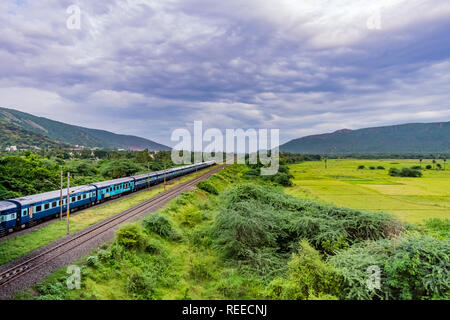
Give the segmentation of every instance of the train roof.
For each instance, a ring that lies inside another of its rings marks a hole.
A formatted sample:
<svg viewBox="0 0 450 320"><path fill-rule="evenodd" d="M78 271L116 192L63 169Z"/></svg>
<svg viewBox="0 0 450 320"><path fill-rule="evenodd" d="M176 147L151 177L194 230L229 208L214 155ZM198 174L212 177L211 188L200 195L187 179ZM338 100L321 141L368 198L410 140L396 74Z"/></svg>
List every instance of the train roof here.
<svg viewBox="0 0 450 320"><path fill-rule="evenodd" d="M11 200L19 202L22 205L32 204L35 203L48 200L55 199L60 197L60 190L54 190L56 191L52 191L44 193L26 196L13 199ZM70 188L70 194L74 194L82 192L94 191L97 189L93 186L87 185L81 185L83 186L79 186ZM67 197L67 188L64 188L62 194L63 192L63 197Z"/></svg>
<svg viewBox="0 0 450 320"><path fill-rule="evenodd" d="M6 201L0 201L0 212L12 209L16 209L17 208L16 204Z"/></svg>
<svg viewBox="0 0 450 320"><path fill-rule="evenodd" d="M145 177L152 176L160 174L168 173L182 169L198 166L202 164L214 164L214 161L208 161L206 162L198 163L154 172L123 178L100 182L94 183L90 185L84 185L70 188L70 194L73 194L83 192L95 191L96 187L101 188L112 185L133 181L133 178L138 179ZM54 199L60 198L60 190L55 190L55 191L15 198L11 201L15 201L23 205L32 204L38 202ZM5 210L15 208L16 206L15 204L7 201L0 201L0 210ZM67 187L63 191L63 197L67 197Z"/></svg>
<svg viewBox="0 0 450 320"><path fill-rule="evenodd" d="M92 183L91 185L95 186L99 188L107 187L107 186L119 184L128 182L133 181L133 177L124 177L126 178L121 178L107 181Z"/></svg>
<svg viewBox="0 0 450 320"><path fill-rule="evenodd" d="M196 163L194 164L177 167L164 170L157 171L133 176L133 178L138 179L140 179L150 177L161 174L168 173L197 166L203 164L215 163L213 162L215 161L207 161L209 162Z"/></svg>

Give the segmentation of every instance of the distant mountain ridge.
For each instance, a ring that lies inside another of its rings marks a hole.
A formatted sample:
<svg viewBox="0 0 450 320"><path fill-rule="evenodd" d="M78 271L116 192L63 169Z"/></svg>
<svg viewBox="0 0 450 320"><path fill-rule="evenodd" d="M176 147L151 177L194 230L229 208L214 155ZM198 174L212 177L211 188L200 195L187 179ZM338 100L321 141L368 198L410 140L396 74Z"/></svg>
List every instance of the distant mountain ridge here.
<svg viewBox="0 0 450 320"><path fill-rule="evenodd" d="M4 150L12 147L18 149L37 149L60 148L65 148L69 147L69 145L57 142L45 136L31 131L25 130L20 127L6 121L0 119L0 150Z"/></svg>
<svg viewBox="0 0 450 320"><path fill-rule="evenodd" d="M330 133L314 135L304 137L292 140L280 146L280 152L286 152L308 154L381 154L430 153L450 153L450 122L438 122L434 123L411 123L407 124L357 129L358 130L343 129Z"/></svg>
<svg viewBox="0 0 450 320"><path fill-rule="evenodd" d="M64 144L77 145L92 148L114 149L137 150L142 150L147 148L154 151L167 150L171 150L171 148L147 139L135 136L116 134L108 131L88 128L68 124L52 120L42 117L38 117L31 114L12 109L4 108L0 107L0 119L3 123L12 125L26 131L47 137L52 140L57 144Z"/></svg>

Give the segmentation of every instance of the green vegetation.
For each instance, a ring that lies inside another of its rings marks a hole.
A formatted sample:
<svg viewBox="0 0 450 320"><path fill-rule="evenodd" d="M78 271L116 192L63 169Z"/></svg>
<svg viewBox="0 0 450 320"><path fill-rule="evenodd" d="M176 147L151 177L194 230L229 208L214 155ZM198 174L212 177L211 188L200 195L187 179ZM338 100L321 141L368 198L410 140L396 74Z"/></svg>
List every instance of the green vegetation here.
<svg viewBox="0 0 450 320"><path fill-rule="evenodd" d="M64 218L63 222L55 219L53 223L29 233L4 240L0 242L0 265L1 265L26 254L66 235L66 222ZM107 203L84 210L75 215L71 215L70 222L70 229L72 233L79 231L91 225L130 208L164 191L164 185L157 185L151 189L130 195L126 198L120 199L116 201ZM170 188L205 173L202 170L184 177L178 180L170 182L165 188L170 190Z"/></svg>
<svg viewBox="0 0 450 320"><path fill-rule="evenodd" d="M310 161L289 165L290 171L294 177L292 180L295 186L285 189L286 193L300 197L332 204L353 209L392 213L401 220L410 223L421 223L427 219L434 218L444 219L449 218L450 206L450 170L422 170L422 178L393 177L388 174L389 169L395 167L411 167L419 164L419 160L362 160L340 159L328 159L328 169L325 169L322 161ZM359 165L370 166L383 166L387 170L357 170ZM423 167L433 162L428 159L424 159L421 163Z"/></svg>
<svg viewBox="0 0 450 320"><path fill-rule="evenodd" d="M0 151L4 151L6 147L15 146L19 149L23 148L26 149L38 149L63 148L69 146L64 144L50 139L41 134L28 131L24 129L6 121L0 119Z"/></svg>
<svg viewBox="0 0 450 320"><path fill-rule="evenodd" d="M14 144L15 140L9 139L19 134L23 137L27 136L37 138L40 136L45 136L47 141L51 141L53 145L48 145L50 146L67 144L84 146L89 148L122 149L140 148L142 149L149 148L152 150L170 150L170 148L147 139L134 136L115 134L107 131L91 129L67 124L15 110L0 107L0 121L7 124L10 128L11 135L5 136L0 145L4 142L8 145ZM38 138L38 142L43 140Z"/></svg>
<svg viewBox="0 0 450 320"><path fill-rule="evenodd" d="M339 251L336 255L329 257L328 262L337 270L337 274L343 278L341 297L345 299L396 299L407 300L412 299L416 300L427 299L450 299L450 240L439 240L431 237L416 235L407 235L396 239L387 239L357 244L346 250ZM367 269L371 266L379 266L381 273L381 285L379 289L367 290Z"/></svg>
<svg viewBox="0 0 450 320"><path fill-rule="evenodd" d="M71 186L75 186L124 177L141 173L169 168L174 166L170 157L170 152L166 151L155 153L149 153L148 150L130 152L111 152L101 151L93 152L89 151L88 154L81 153L70 158L66 156L66 152L56 151L46 152L40 155L27 151L20 155L6 155L0 159L0 201L7 199L59 189L60 185L60 170L71 173ZM104 158L96 158L96 155ZM66 178L63 185L66 186Z"/></svg>
<svg viewBox="0 0 450 320"><path fill-rule="evenodd" d="M280 151L285 152L329 155L353 155L358 154L367 159L367 155L388 154L401 154L414 153L418 154L435 153L450 153L450 122L438 122L436 123L416 123L351 130L345 129L330 133L308 136L292 140L280 146Z"/></svg>
<svg viewBox="0 0 450 320"><path fill-rule="evenodd" d="M422 172L416 167L412 167L410 168L403 168L400 170L396 168L390 168L389 173L390 176L395 177L422 177Z"/></svg>
<svg viewBox="0 0 450 320"><path fill-rule="evenodd" d="M183 194L157 213L149 215L141 222L126 224L119 229L113 242L97 250L78 262L82 269L82 290L68 290L64 284L68 275L62 269L29 290L19 295L20 299L293 299L450 299L450 274L448 221L432 221L417 227L406 226L388 214L341 208L306 199L301 199L285 194L282 188L257 177L248 183L248 167L232 165L206 181L217 189L218 195L199 189ZM376 265L382 272L380 288L372 289L367 286L368 268ZM370 174L382 174L376 171Z"/></svg>
<svg viewBox="0 0 450 320"><path fill-rule="evenodd" d="M207 181L202 181L197 184L197 186L198 188L207 192L211 194L217 195L219 194L218 190L214 187L214 185Z"/></svg>

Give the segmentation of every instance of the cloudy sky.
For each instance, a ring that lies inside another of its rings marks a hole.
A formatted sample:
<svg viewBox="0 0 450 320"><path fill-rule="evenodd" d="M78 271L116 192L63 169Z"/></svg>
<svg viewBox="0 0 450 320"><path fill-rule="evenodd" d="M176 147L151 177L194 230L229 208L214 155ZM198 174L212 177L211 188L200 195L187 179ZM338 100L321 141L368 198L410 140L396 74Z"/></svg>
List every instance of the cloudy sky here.
<svg viewBox="0 0 450 320"><path fill-rule="evenodd" d="M450 121L450 1L446 0L258 0L116 0L103 1L81 0L1 0L0 5L0 105L74 124L141 136L174 146L169 137L175 128L191 128L194 120L202 120L205 128L280 128L281 143L302 136L348 128L353 129L365 127L413 122ZM67 21L74 23L66 9L72 4L80 8L80 29L68 29Z"/></svg>

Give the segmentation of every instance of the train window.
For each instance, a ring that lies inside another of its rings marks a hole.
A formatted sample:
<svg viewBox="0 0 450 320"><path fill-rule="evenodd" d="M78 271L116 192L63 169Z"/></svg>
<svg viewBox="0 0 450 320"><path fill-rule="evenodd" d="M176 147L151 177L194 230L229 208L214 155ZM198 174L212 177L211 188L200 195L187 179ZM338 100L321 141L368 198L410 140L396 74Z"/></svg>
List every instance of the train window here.
<svg viewBox="0 0 450 320"><path fill-rule="evenodd" d="M87 195L85 193L83 196L83 199L86 199Z"/></svg>
<svg viewBox="0 0 450 320"><path fill-rule="evenodd" d="M71 200L71 202L75 202L76 201L76 197L72 197Z"/></svg>
<svg viewBox="0 0 450 320"><path fill-rule="evenodd" d="M57 206L57 202L56 201L52 203L52 207L56 207Z"/></svg>
<svg viewBox="0 0 450 320"><path fill-rule="evenodd" d="M97 195L96 194L96 192L93 192L93 196Z"/></svg>
<svg viewBox="0 0 450 320"><path fill-rule="evenodd" d="M41 206L40 205L35 207L35 211L36 213L41 211Z"/></svg>
<svg viewBox="0 0 450 320"><path fill-rule="evenodd" d="M78 196L77 199L79 202L81 200L81 196Z"/></svg>
<svg viewBox="0 0 450 320"><path fill-rule="evenodd" d="M23 209L22 212L22 216L27 216L28 214L28 210L27 209Z"/></svg>
<svg viewBox="0 0 450 320"><path fill-rule="evenodd" d="M44 205L44 210L45 210L49 209L50 205L50 203L49 205L48 203Z"/></svg>

